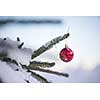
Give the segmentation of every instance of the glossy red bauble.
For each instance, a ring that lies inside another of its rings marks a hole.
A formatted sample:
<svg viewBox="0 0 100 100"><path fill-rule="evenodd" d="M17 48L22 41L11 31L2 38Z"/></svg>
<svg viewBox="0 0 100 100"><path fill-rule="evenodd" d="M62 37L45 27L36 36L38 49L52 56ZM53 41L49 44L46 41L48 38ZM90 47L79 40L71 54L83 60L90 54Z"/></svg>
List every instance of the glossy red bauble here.
<svg viewBox="0 0 100 100"><path fill-rule="evenodd" d="M61 60L65 62L68 62L72 60L74 55L73 51L69 48L63 48L60 52L59 57L60 55Z"/></svg>

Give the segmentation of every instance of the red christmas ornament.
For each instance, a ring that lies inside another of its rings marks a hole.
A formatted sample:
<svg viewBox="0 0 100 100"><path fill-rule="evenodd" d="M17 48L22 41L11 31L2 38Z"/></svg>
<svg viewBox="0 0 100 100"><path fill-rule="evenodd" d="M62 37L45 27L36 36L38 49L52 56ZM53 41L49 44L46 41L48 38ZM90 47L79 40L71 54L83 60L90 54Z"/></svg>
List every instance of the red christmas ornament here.
<svg viewBox="0 0 100 100"><path fill-rule="evenodd" d="M69 48L67 47L66 47L62 49L59 54L61 60L65 62L68 62L72 60L74 55L73 51Z"/></svg>

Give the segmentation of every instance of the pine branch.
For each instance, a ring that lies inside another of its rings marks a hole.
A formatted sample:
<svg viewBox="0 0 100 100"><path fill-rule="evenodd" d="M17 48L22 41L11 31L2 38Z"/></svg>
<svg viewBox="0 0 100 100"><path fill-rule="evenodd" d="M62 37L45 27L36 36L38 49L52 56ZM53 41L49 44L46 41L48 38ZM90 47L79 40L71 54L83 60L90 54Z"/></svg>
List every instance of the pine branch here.
<svg viewBox="0 0 100 100"><path fill-rule="evenodd" d="M31 64L27 65L31 68L38 67L42 67L43 68L48 67L49 68L54 66L55 64L55 62L50 63L46 62L33 61L29 63Z"/></svg>
<svg viewBox="0 0 100 100"><path fill-rule="evenodd" d="M69 74L65 73L58 72L46 69L43 69L35 67L33 68L29 68L30 70L34 70L42 72L44 72L52 74L58 75L66 77L69 77Z"/></svg>
<svg viewBox="0 0 100 100"><path fill-rule="evenodd" d="M47 79L40 75L32 71L31 71L29 67L25 65L22 65L20 62L20 66L21 65L23 69L27 69L27 72L30 72L32 77L43 83L52 83L47 80ZM35 67L36 67L36 66L35 65Z"/></svg>
<svg viewBox="0 0 100 100"><path fill-rule="evenodd" d="M18 65L17 61L6 56L8 55L5 54L0 54L0 60L5 62L9 62L17 65L18 67Z"/></svg>
<svg viewBox="0 0 100 100"><path fill-rule="evenodd" d="M17 65L18 67L18 64L16 60L9 58L5 57L1 60L3 61L12 63Z"/></svg>
<svg viewBox="0 0 100 100"><path fill-rule="evenodd" d="M46 51L53 47L53 45L54 45L65 39L69 37L69 33L66 33L68 34L63 34L65 35L61 36L55 38L43 45L38 49L34 51L31 57L33 59Z"/></svg>
<svg viewBox="0 0 100 100"><path fill-rule="evenodd" d="M35 78L42 83L50 83L47 79L40 75L32 71L28 70L27 72L30 72L32 77Z"/></svg>
<svg viewBox="0 0 100 100"><path fill-rule="evenodd" d="M27 70L27 72L30 72L32 77L43 83L50 83L47 79L40 75L32 71L35 70L33 71L38 71L48 73L62 76L66 77L70 76L66 73L63 73L50 70L46 69L42 69L48 67L49 68L55 65L55 62L50 63L46 62L32 61L28 66L24 65L23 66L20 62L20 64L22 67L22 68ZM48 42L44 45L43 45L38 49L34 51L31 57L33 59L43 53L51 48L56 44L65 39L69 36L69 33L66 34L62 36L57 37ZM0 60L8 63L12 63L17 65L18 67L19 63L17 61L8 57L7 58L7 54L0 54ZM22 42L19 46L18 44L18 48L21 49L24 44L24 42ZM20 42L20 38L18 36L17 41ZM29 83L29 81L25 79L26 82ZM16 69L17 71L20 69ZM6 38L3 39L6 40Z"/></svg>

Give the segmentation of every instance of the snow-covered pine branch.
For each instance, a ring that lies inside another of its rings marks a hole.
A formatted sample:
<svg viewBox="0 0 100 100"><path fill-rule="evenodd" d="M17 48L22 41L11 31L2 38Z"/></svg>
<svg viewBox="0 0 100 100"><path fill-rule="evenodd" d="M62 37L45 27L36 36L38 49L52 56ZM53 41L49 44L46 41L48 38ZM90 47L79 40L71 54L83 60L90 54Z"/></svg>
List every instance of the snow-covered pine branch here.
<svg viewBox="0 0 100 100"><path fill-rule="evenodd" d="M55 64L55 62L50 63L46 62L32 61L32 59L38 56L44 52L48 50L54 46L52 45L54 45L59 42L63 40L69 36L69 33L64 35L53 39L45 44L45 45L42 46L38 49L33 52L32 49L23 47L24 42L21 43L19 38L17 38L17 41L14 41L9 38L8 37L3 39L1 37L0 40L0 81L3 82L7 82L11 83L10 82L14 83L17 82L17 83L19 82L23 83L21 82L28 82L26 83L33 82L49 82L49 81L40 75L33 71L35 70L45 72L52 74L61 75L66 77L67 76L68 78L68 74L64 74L59 72L53 71L43 69L41 68L49 67L47 68L54 66ZM31 67L31 68L29 67L30 65ZM33 70L30 69L33 68ZM24 69L23 67L24 65Z"/></svg>
<svg viewBox="0 0 100 100"><path fill-rule="evenodd" d="M48 42L43 45L38 49L34 51L31 58L33 59L43 53L51 48L56 44L65 39L69 37L69 33L65 34L62 36L57 37Z"/></svg>

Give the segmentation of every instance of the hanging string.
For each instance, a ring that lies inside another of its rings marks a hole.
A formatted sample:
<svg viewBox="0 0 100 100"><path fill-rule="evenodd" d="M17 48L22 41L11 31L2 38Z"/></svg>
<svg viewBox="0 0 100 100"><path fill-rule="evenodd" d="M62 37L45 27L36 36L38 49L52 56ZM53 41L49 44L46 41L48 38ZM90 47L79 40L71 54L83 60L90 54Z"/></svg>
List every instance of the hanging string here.
<svg viewBox="0 0 100 100"><path fill-rule="evenodd" d="M67 41L67 39L65 39L65 48L68 48ZM68 25L67 28L67 33L69 33L70 27L70 25Z"/></svg>

